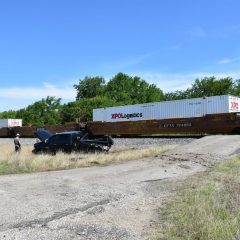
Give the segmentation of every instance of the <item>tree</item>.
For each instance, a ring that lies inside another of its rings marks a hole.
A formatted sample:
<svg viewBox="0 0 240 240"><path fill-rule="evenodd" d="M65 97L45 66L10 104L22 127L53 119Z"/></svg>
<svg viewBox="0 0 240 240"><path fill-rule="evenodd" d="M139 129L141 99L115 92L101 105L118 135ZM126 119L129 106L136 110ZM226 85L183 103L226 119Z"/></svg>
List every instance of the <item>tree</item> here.
<svg viewBox="0 0 240 240"><path fill-rule="evenodd" d="M97 96L93 98L84 98L77 101L65 104L63 106L60 113L61 117L63 123L75 121L76 119L80 119L82 121L92 121L92 117L93 109L107 107L115 106L118 104L113 100L106 98L108 97L102 96Z"/></svg>
<svg viewBox="0 0 240 240"><path fill-rule="evenodd" d="M240 80L238 79L239 80L235 80L232 88L231 94L236 96L240 96Z"/></svg>
<svg viewBox="0 0 240 240"><path fill-rule="evenodd" d="M0 119L11 119L12 117L12 119L16 118L17 111L11 110L7 111L4 111L0 113Z"/></svg>
<svg viewBox="0 0 240 240"><path fill-rule="evenodd" d="M233 90L233 88L232 90L234 84L233 79L229 77L217 79L214 77L206 77L200 80L196 78L195 82L189 90L189 97L198 97L211 96L222 95L231 94Z"/></svg>
<svg viewBox="0 0 240 240"><path fill-rule="evenodd" d="M157 88L155 84L152 84L148 86L147 94L146 98L147 96L147 102L151 102L162 101L164 100L164 95L163 91L158 88Z"/></svg>
<svg viewBox="0 0 240 240"><path fill-rule="evenodd" d="M160 89L154 84L149 84L144 80L137 76L132 77L123 73L117 73L106 85L103 77L86 77L82 80L79 80L79 84L74 85L74 87L77 91L77 101L68 103L62 106L60 103L61 99L49 96L26 107L17 111L5 111L0 113L0 118L23 118L23 125L33 125L37 126L54 125L73 121L77 118L88 121L92 121L92 110L96 108L116 106L130 104L134 104L152 102L156 102L166 100L174 100L199 97L230 94L235 95L240 95L240 80L234 80L230 77L217 79L216 77L206 77L202 79L196 79L190 88L182 91L169 92L164 95L161 89Z"/></svg>
<svg viewBox="0 0 240 240"><path fill-rule="evenodd" d="M34 125L36 126L53 125L61 124L59 111L61 107L60 103L61 99L59 98L52 97L48 96L47 98L36 102L24 109L19 110L16 115L18 118L22 118L23 120L24 125Z"/></svg>
<svg viewBox="0 0 240 240"><path fill-rule="evenodd" d="M84 98L92 98L97 96L102 95L104 89L105 83L105 81L103 77L102 77L96 76L98 77L85 77L82 81L80 78L79 83L80 84L75 84L74 87L76 89L77 93L76 101Z"/></svg>
<svg viewBox="0 0 240 240"><path fill-rule="evenodd" d="M232 78L228 77L217 79L215 78L217 77L206 77L202 79L196 79L194 83L193 83L191 87L185 90L181 91L170 92L165 94L165 100L174 100L192 98L204 97L222 95L234 94L240 93L240 85L239 81L235 82L234 82Z"/></svg>
<svg viewBox="0 0 240 240"><path fill-rule="evenodd" d="M106 88L105 89L105 95L109 98L113 99L120 104L131 104L144 103L163 100L164 95L162 91L153 84L152 85L148 84L145 80L143 80L139 77L135 76L135 77L128 76L128 75L123 73L119 73L111 79L107 84Z"/></svg>

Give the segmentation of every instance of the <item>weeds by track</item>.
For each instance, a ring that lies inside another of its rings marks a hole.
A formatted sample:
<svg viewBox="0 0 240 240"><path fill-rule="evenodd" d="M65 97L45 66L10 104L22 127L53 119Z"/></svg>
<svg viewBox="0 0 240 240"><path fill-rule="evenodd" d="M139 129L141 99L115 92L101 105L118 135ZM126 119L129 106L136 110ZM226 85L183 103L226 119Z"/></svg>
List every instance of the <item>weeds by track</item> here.
<svg viewBox="0 0 240 240"><path fill-rule="evenodd" d="M102 153L98 154L90 154L78 153L66 154L59 152L56 156L44 155L36 155L32 154L31 150L31 146L24 146L20 153L16 153L12 150L12 146L9 144L4 144L0 146L0 152L2 153L0 157L0 175L7 174L24 173L56 170L69 169L83 167L88 167L94 165L105 165L124 162L134 160L146 158L156 156L170 149L170 147L154 147L139 149L122 149L114 150L106 154Z"/></svg>
<svg viewBox="0 0 240 240"><path fill-rule="evenodd" d="M166 204L164 208L160 210L160 216L159 225L156 227L161 230L159 236L153 239L177 239L181 240L190 239L200 239L205 240L209 239L214 240L240 239L240 232L239 228L240 222L240 214L239 210L240 206L240 157L227 161L217 166L210 172L200 173L190 178L178 189L176 198Z"/></svg>

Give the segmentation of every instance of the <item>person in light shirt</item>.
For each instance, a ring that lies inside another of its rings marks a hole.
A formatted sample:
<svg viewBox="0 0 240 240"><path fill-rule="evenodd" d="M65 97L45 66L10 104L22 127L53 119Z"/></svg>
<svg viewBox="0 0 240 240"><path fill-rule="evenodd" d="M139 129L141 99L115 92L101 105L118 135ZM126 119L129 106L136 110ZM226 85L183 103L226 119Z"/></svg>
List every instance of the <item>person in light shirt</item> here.
<svg viewBox="0 0 240 240"><path fill-rule="evenodd" d="M21 148L20 136L21 135L17 133L15 138L14 138L15 152L20 152Z"/></svg>

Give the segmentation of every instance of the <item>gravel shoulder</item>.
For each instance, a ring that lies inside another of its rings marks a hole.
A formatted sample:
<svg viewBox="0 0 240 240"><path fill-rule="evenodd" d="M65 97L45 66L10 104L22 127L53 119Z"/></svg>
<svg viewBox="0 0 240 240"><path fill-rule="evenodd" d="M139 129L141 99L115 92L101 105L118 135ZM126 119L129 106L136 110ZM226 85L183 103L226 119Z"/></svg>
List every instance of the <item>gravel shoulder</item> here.
<svg viewBox="0 0 240 240"><path fill-rule="evenodd" d="M0 239L81 239L148 239L148 232L157 215L156 211L162 204L174 194L171 189L176 183L197 172L202 171L231 156L238 154L240 144L240 136L210 136L199 139L186 141L181 139L173 144L179 146L169 152L152 158L134 161L102 167L95 167L53 172L48 172L33 174L0 176L0 209L1 213L0 224ZM151 140L139 139L138 140L116 145L122 148L137 148L147 145ZM172 145L165 142L159 143L155 144ZM146 145L141 141L146 141Z"/></svg>

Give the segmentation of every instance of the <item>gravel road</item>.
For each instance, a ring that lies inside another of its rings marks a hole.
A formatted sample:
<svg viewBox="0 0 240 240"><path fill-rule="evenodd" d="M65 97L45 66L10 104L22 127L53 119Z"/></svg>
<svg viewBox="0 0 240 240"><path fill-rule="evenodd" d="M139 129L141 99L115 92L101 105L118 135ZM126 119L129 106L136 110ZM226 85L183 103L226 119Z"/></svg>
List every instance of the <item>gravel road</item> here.
<svg viewBox="0 0 240 240"><path fill-rule="evenodd" d="M200 139L177 139L174 144L179 146L167 153L147 159L134 161L102 167L95 167L61 171L30 174L0 176L0 210L1 214L0 223L0 239L12 240L25 239L31 240L40 239L80 239L105 239L131 239L135 240L148 239L149 230L157 214L156 210L161 206L162 202L167 200L173 193L170 186L197 172L205 170L217 163L231 156L239 153L240 136L207 136ZM133 140L127 139L120 147L132 148L149 145L150 139L137 139ZM167 143L158 139L152 139L151 146L155 140L157 145L170 145L174 142ZM124 140L116 139L116 142Z"/></svg>

